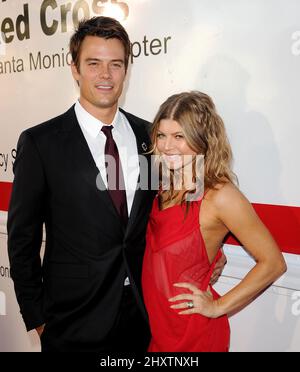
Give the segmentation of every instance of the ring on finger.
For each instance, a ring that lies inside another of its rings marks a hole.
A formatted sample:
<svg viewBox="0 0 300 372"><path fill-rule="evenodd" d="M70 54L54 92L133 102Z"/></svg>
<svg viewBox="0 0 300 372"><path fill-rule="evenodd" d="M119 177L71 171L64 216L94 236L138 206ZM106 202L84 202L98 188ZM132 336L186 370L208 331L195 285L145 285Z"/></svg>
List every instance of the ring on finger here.
<svg viewBox="0 0 300 372"><path fill-rule="evenodd" d="M190 309L194 308L194 304L193 301L189 301L188 303L187 301L187 307Z"/></svg>

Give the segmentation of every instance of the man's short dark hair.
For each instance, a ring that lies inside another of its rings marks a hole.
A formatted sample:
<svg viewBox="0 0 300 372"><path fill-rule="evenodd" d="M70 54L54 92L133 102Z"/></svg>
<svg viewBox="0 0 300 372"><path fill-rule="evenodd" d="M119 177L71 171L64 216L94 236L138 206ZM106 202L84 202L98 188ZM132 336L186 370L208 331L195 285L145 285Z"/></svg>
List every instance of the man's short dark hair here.
<svg viewBox="0 0 300 372"><path fill-rule="evenodd" d="M70 50L72 57L73 62L79 72L80 66L80 58L81 46L86 36L95 36L100 37L106 39L117 39L121 42L124 47L125 53L125 70L127 71L129 61L130 51L130 40L128 35L126 31L122 25L118 21L113 18L101 16L97 17L94 17L88 20L81 21L78 26L70 41Z"/></svg>

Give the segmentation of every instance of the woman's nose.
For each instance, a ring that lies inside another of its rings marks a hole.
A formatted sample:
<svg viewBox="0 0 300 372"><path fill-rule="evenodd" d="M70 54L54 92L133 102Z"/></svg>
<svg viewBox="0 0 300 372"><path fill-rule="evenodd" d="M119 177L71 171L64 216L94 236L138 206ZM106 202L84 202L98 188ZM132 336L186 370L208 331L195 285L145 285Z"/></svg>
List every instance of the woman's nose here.
<svg viewBox="0 0 300 372"><path fill-rule="evenodd" d="M174 142L172 138L170 137L171 138L167 138L165 142L165 150L169 150L173 149L174 145Z"/></svg>

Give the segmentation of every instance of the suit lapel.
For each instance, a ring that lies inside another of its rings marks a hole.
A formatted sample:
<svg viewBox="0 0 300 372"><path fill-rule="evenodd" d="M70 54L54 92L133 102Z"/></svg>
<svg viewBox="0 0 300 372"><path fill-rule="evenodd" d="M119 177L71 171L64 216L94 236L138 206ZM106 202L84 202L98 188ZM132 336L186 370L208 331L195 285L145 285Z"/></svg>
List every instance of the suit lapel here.
<svg viewBox="0 0 300 372"><path fill-rule="evenodd" d="M150 150L150 139L145 126L134 116L122 110L120 110L126 117L135 135L138 153L139 156L144 156L147 161L147 169L143 169L145 168L141 166L138 182L128 223L126 232L126 236L129 235L132 228L137 217L138 212L140 209L143 202L144 202L145 190L141 190L139 186L140 182L140 179L145 179L144 177L150 181L150 154L146 155L144 154Z"/></svg>
<svg viewBox="0 0 300 372"><path fill-rule="evenodd" d="M114 216L121 226L121 220L113 204L109 194L105 186L100 174L81 129L76 116L74 106L62 116L62 130L68 137L68 141L71 145L72 149L73 164L76 164L77 169L82 172L86 182L91 186L91 190L95 190L95 200L100 198L107 208L107 212L114 215ZM129 234L134 224L141 206L144 201L145 193L148 191L142 190L139 186L139 180L144 178L150 180L151 169L150 168L151 155L146 155L144 154L150 150L150 139L147 132L146 123L142 123L141 120L130 114L122 110L120 110L126 117L135 135L138 154L140 156L145 156L148 165L145 169L141 166L139 178L128 223L126 230L126 236ZM97 182L101 189L97 188Z"/></svg>
<svg viewBox="0 0 300 372"><path fill-rule="evenodd" d="M80 173L85 179L86 183L90 185L92 192L95 191L95 200L100 199L107 206L107 211L114 215L118 221L120 220L119 216L112 202L109 194L98 169L77 119L74 108L74 105L62 118L63 120L62 131L66 133L68 137L68 141L71 145L72 149L71 155L73 159L73 163L80 172ZM101 208L101 210L105 210L105 208Z"/></svg>

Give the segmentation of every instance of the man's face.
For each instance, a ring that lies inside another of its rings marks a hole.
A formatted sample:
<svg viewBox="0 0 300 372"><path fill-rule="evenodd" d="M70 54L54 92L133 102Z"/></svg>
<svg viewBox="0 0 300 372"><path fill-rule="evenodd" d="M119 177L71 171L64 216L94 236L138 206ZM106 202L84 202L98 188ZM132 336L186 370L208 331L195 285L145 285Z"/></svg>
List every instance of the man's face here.
<svg viewBox="0 0 300 372"><path fill-rule="evenodd" d="M125 51L121 42L117 39L106 39L95 36L87 36L82 43L79 61L80 64L79 71L73 63L72 68L73 77L78 81L80 88L80 101L84 108L92 114L100 110L111 109L116 109L118 104L118 100L122 92L126 74L125 67Z"/></svg>

